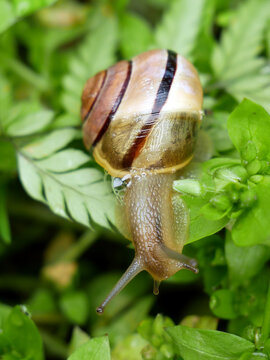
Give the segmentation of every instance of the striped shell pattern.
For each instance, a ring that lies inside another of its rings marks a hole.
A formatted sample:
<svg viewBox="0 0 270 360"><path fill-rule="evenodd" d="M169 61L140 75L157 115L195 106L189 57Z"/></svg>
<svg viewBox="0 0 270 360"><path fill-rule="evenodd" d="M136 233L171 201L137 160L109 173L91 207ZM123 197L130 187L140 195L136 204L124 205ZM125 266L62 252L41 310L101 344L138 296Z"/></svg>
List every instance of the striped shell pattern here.
<svg viewBox="0 0 270 360"><path fill-rule="evenodd" d="M82 97L81 117L84 122L83 127L84 140L85 146L89 149L93 147L95 160L113 176L120 177L132 171L172 172L186 165L192 159L197 130L200 124L202 103L202 90L199 78L196 70L191 63L181 56L171 51L163 50L151 50L135 57L130 61L121 61L89 79L85 86Z"/></svg>

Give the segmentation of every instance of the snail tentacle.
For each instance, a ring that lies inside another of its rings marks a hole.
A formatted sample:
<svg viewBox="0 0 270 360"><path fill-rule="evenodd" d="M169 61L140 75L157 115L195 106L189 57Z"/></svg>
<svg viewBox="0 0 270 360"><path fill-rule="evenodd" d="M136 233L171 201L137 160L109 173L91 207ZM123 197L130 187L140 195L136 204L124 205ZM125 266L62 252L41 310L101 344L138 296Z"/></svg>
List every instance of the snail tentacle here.
<svg viewBox="0 0 270 360"><path fill-rule="evenodd" d="M142 271L144 270L143 266L140 260L140 259L135 257L131 264L125 272L111 291L103 302L96 308L96 312L100 314L104 313L104 309L111 300L116 296L117 296L122 289L137 275Z"/></svg>

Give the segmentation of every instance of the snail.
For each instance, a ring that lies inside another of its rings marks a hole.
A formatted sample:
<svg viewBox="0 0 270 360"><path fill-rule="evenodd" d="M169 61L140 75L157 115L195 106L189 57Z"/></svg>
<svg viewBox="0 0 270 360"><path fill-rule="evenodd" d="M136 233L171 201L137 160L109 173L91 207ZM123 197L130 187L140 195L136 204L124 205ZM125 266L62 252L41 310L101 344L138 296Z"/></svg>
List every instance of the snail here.
<svg viewBox="0 0 270 360"><path fill-rule="evenodd" d="M173 183L177 176L190 162L193 158L196 140L202 117L202 103L203 93L197 71L188 60L171 50L150 50L137 56L130 61L120 61L106 70L100 72L88 80L83 90L82 99L81 116L83 123L83 139L87 150L92 148L95 160L113 177L122 178L127 184L123 200L123 211L124 221L135 249L135 256L130 266L104 301L96 310L101 314L108 302L124 288L130 280L143 270L149 271L154 280L154 294L158 293L159 283L184 268L197 272L196 261L182 254L182 249L188 233L188 211L179 195L174 194Z"/></svg>

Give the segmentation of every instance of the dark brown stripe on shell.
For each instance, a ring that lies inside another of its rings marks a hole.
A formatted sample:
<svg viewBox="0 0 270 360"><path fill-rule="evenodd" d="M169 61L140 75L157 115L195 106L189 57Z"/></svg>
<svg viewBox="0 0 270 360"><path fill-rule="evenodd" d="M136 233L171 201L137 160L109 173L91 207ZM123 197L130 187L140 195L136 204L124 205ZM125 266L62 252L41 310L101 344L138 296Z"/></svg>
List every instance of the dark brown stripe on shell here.
<svg viewBox="0 0 270 360"><path fill-rule="evenodd" d="M132 145L123 159L123 168L127 168L131 167L132 163L140 153L144 145L151 130L157 119L162 108L166 102L176 72L177 66L177 55L175 52L168 50L168 57L165 70L164 75L160 84L152 110L151 114L141 129L139 134L136 137Z"/></svg>
<svg viewBox="0 0 270 360"><path fill-rule="evenodd" d="M86 121L90 114L92 109L93 109L94 106L98 99L105 82L106 77L107 73L107 71L104 71L104 73L103 77L102 82L98 91L95 98L90 106L85 117L84 117L83 121Z"/></svg>
<svg viewBox="0 0 270 360"><path fill-rule="evenodd" d="M105 82L107 72L106 70L100 72L88 80L86 84L85 85L82 95L81 120L82 118L83 122L85 122L89 116L92 109L97 100L100 93Z"/></svg>
<svg viewBox="0 0 270 360"><path fill-rule="evenodd" d="M128 67L126 77L121 89L115 102L114 103L112 108L106 120L93 143L93 146L95 146L100 140L106 131L109 125L112 118L116 112L121 102L126 90L131 76L132 67L132 63L130 60L128 63Z"/></svg>

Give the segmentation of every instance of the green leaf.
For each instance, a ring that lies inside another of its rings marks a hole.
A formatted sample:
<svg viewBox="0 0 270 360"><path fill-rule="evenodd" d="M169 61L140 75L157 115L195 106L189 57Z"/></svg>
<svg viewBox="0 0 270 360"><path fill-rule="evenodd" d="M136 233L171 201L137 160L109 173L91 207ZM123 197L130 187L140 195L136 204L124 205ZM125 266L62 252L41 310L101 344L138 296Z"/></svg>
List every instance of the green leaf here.
<svg viewBox="0 0 270 360"><path fill-rule="evenodd" d="M270 257L270 252L269 247L261 245L252 246L246 247L240 247L234 244L232 240L229 232L227 232L225 248L225 254L228 265L229 271L230 280L232 284L236 286L241 284L248 279L252 278L255 275L260 272L263 267L265 263Z"/></svg>
<svg viewBox="0 0 270 360"><path fill-rule="evenodd" d="M0 183L0 238L2 238L5 243L10 243L11 241L10 225L9 224L8 215L6 205L6 193L7 189L5 185Z"/></svg>
<svg viewBox="0 0 270 360"><path fill-rule="evenodd" d="M48 6L54 3L57 0L34 0L36 1L30 0L13 0L13 5L17 16L24 16L29 14L43 7Z"/></svg>
<svg viewBox="0 0 270 360"><path fill-rule="evenodd" d="M134 56L150 49L154 42L154 37L152 32L147 22L142 18L136 15L125 13L120 18L120 47L124 57L126 58L130 58Z"/></svg>
<svg viewBox="0 0 270 360"><path fill-rule="evenodd" d="M90 157L80 150L70 148L62 149L78 136L78 131L71 129L63 129L61 130L55 130L50 134L42 137L28 144L18 151L18 158L19 174L22 182L26 190L30 196L47 204L58 215L75 220L87 226L91 226L92 220L101 225L110 228L109 221L114 224L114 211L115 199L113 195L109 181L105 181L103 172L93 168L80 168L90 162Z"/></svg>
<svg viewBox="0 0 270 360"><path fill-rule="evenodd" d="M27 15L45 6L53 4L56 0L15 0L11 1L7 0L1 0L0 5L0 33L4 31L15 22L17 21L19 17Z"/></svg>
<svg viewBox="0 0 270 360"><path fill-rule="evenodd" d="M55 172L59 173L73 170L89 162L89 156L81 151L79 150L73 149L69 148L71 149L66 149L62 151L60 151L54 154L49 157L42 160L39 163L41 167L49 171Z"/></svg>
<svg viewBox="0 0 270 360"><path fill-rule="evenodd" d="M76 350L82 345L88 342L90 339L89 335L82 330L82 329L77 326L73 329L71 340L69 346L69 354L73 353Z"/></svg>
<svg viewBox="0 0 270 360"><path fill-rule="evenodd" d="M54 115L53 111L49 110L40 110L40 111L28 114L23 117L19 116L6 128L7 135L12 136L23 136L32 134L41 131L50 124L53 119Z"/></svg>
<svg viewBox="0 0 270 360"><path fill-rule="evenodd" d="M173 186L175 190L181 192L181 193L190 195L195 196L200 196L202 191L201 186L199 181L194 179L184 179L175 181Z"/></svg>
<svg viewBox="0 0 270 360"><path fill-rule="evenodd" d="M43 348L41 338L39 333L35 325L29 317L23 313L20 307L16 306L10 313L3 325L3 331L0 335L3 335L10 342L13 352L19 353L20 358L30 359L43 360Z"/></svg>
<svg viewBox="0 0 270 360"><path fill-rule="evenodd" d="M43 136L38 138L25 146L24 149L32 158L37 159L41 159L49 156L54 154L58 150L63 148L67 145L73 140L80 136L80 132L78 130L70 128L65 129L57 130L52 132L48 135Z"/></svg>
<svg viewBox="0 0 270 360"><path fill-rule="evenodd" d="M3 329L3 326L10 313L12 310L13 309L9 306L5 304L0 303L0 329Z"/></svg>
<svg viewBox="0 0 270 360"><path fill-rule="evenodd" d="M16 17L14 8L9 0L2 0L0 3L0 33L2 33L4 31L15 22Z"/></svg>
<svg viewBox="0 0 270 360"><path fill-rule="evenodd" d="M28 302L30 311L31 309L31 314L36 315L44 314L49 313L49 314L57 312L56 311L56 306L54 297L52 291L48 289L44 288L38 288L36 292L33 295Z"/></svg>
<svg viewBox="0 0 270 360"><path fill-rule="evenodd" d="M263 0L250 0L242 3L235 15L231 24L223 33L220 45L217 45L213 54L212 63L215 75L218 81L219 85L223 87L240 101L245 97L250 98L266 107L269 106L269 101L270 89L269 84L270 76L264 71L265 61L256 57L260 53L264 29L270 14L270 2Z"/></svg>
<svg viewBox="0 0 270 360"><path fill-rule="evenodd" d="M228 222L228 219L225 215L222 219L214 220L208 219L202 214L201 209L206 203L205 199L195 197L187 196L182 195L182 198L185 202L189 209L190 213L190 217L189 236L187 243L190 243L198 240L202 238L213 234L222 229Z"/></svg>
<svg viewBox="0 0 270 360"><path fill-rule="evenodd" d="M139 334L133 334L126 337L120 342L116 345L112 351L112 357L113 359L122 360L141 360L142 358L142 352L144 348L148 345L148 342L142 338Z"/></svg>
<svg viewBox="0 0 270 360"><path fill-rule="evenodd" d="M11 107L7 113L7 115L1 119L3 130L6 135L11 137L22 136L30 135L41 131L51 123L53 119L54 115L52 110L45 109L37 102L25 101L21 101Z"/></svg>
<svg viewBox="0 0 270 360"><path fill-rule="evenodd" d="M79 48L77 53L71 59L69 63L69 74L65 75L63 79L63 92L61 96L61 102L64 108L67 112L75 115L79 118L81 102L81 96L84 84L91 76L113 64L116 59L114 54L116 49L118 31L116 19L111 15L106 17L100 16L99 17L98 25L91 31Z"/></svg>
<svg viewBox="0 0 270 360"><path fill-rule="evenodd" d="M72 355L68 357L68 360L111 360L109 342L107 335L102 337L93 338L86 343L79 347Z"/></svg>
<svg viewBox="0 0 270 360"><path fill-rule="evenodd" d="M270 160L270 154L269 150L270 146L270 116L262 107L247 99L244 99L241 103L231 114L227 123L229 135L242 158L245 162L250 163L256 160Z"/></svg>
<svg viewBox="0 0 270 360"><path fill-rule="evenodd" d="M215 43L213 35L213 24L215 13L215 9L217 5L215 0L206 0L203 7L202 11L200 15L200 27L195 44L193 47L192 56L191 56L194 62L195 67L202 73L207 73L211 72L211 57ZM204 104L204 108L208 108Z"/></svg>
<svg viewBox="0 0 270 360"><path fill-rule="evenodd" d="M60 302L60 306L62 310L65 315L72 323L81 325L85 323L87 319L88 313L88 301L87 297L85 293L81 291L74 291L65 294L61 297Z"/></svg>
<svg viewBox="0 0 270 360"><path fill-rule="evenodd" d="M164 15L156 30L156 40L159 47L173 50L185 57L190 57L195 46L198 35L201 28L201 23L204 19L204 9L208 2L207 0L196 0L195 3L188 0L173 0Z"/></svg>
<svg viewBox="0 0 270 360"><path fill-rule="evenodd" d="M270 196L270 189L269 185L260 184L255 188L257 199L255 203L252 208L246 211L241 215L239 217L233 227L232 232L232 238L236 245L241 246L250 246L258 244L265 244L269 245L270 233L269 222L270 224L270 214L269 210Z"/></svg>
<svg viewBox="0 0 270 360"><path fill-rule="evenodd" d="M231 290L227 289L221 289L216 291L211 295L210 302L210 308L215 316L225 319L233 319L237 317L238 315L235 308L234 301L234 294Z"/></svg>
<svg viewBox="0 0 270 360"><path fill-rule="evenodd" d="M254 351L255 347L253 343L235 335L230 334L219 331L189 328L184 326L179 325L174 327L167 328L167 331L172 338L179 355L182 356L184 360L228 360L239 359L242 353Z"/></svg>

